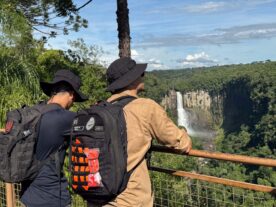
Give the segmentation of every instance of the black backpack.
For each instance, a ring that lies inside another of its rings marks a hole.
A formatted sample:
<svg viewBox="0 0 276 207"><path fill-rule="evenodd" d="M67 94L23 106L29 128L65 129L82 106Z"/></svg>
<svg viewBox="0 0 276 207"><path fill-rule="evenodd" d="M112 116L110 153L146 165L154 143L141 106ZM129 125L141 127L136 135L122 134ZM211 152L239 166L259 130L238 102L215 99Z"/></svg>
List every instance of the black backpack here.
<svg viewBox="0 0 276 207"><path fill-rule="evenodd" d="M13 110L7 113L7 119L5 128L5 132L0 133L0 180L10 183L14 183L21 182L27 180L33 180L44 163L46 161L40 161L36 159L35 151L37 142L40 119L43 114L50 111L58 108L57 104L49 104L41 103L31 107L25 106L19 109Z"/></svg>
<svg viewBox="0 0 276 207"><path fill-rule="evenodd" d="M97 203L104 203L109 201L114 198L126 188L130 175L133 170L127 173L127 141L126 124L123 109L124 106L136 98L135 97L125 96L110 103L106 101L101 102L77 113L77 115L73 123L70 149L69 154L69 170L71 173L71 185L72 189L86 200Z"/></svg>

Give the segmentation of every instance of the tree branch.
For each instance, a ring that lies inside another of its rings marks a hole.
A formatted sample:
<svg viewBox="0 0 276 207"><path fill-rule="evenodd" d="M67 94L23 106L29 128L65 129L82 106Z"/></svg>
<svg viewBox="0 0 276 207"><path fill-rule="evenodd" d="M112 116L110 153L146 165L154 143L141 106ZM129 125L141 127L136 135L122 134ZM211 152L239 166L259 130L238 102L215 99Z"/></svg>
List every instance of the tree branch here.
<svg viewBox="0 0 276 207"><path fill-rule="evenodd" d="M47 23L49 24L45 24L42 22L35 22L37 23L33 23L32 26L41 26L53 29L58 30L63 30L64 27L62 26L56 26L55 24L51 24Z"/></svg>
<svg viewBox="0 0 276 207"><path fill-rule="evenodd" d="M84 4L75 10L76 11L78 11L86 6L94 0L90 0L88 1Z"/></svg>
<svg viewBox="0 0 276 207"><path fill-rule="evenodd" d="M45 32L36 28L37 27L32 26L33 29L43 34L50 35L51 35L51 33Z"/></svg>

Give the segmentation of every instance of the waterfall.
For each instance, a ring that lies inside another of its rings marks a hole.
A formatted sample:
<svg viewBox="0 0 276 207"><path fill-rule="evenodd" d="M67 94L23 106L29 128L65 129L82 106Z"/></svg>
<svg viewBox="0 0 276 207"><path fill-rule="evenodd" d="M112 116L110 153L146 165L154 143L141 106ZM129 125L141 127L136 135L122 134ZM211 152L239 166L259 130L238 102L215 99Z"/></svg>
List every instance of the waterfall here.
<svg viewBox="0 0 276 207"><path fill-rule="evenodd" d="M195 127L197 119L191 114L186 110L184 109L183 104L183 98L181 93L180 92L176 92L177 98L177 106L178 122L178 126L183 126L187 129L187 133L191 136L197 137L200 138L207 139L207 140L215 137L215 131L213 130L202 128Z"/></svg>
<svg viewBox="0 0 276 207"><path fill-rule="evenodd" d="M184 126L187 130L188 134L194 133L193 132L193 131L190 127L188 118L188 114L184 108L183 107L183 98L181 93L180 92L176 92L177 98L177 105L178 121L178 126Z"/></svg>

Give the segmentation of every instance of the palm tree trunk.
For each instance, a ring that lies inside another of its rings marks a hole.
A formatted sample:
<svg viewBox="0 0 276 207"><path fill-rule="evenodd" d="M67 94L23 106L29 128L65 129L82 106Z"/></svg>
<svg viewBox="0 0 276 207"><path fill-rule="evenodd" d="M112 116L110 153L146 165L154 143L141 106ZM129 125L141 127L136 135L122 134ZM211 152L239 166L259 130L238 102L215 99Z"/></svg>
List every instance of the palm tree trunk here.
<svg viewBox="0 0 276 207"><path fill-rule="evenodd" d="M128 15L129 11L128 7L127 0L117 0L117 13L116 11L117 17L118 28L119 48L119 57L129 57L131 56L130 43L130 36L129 19Z"/></svg>

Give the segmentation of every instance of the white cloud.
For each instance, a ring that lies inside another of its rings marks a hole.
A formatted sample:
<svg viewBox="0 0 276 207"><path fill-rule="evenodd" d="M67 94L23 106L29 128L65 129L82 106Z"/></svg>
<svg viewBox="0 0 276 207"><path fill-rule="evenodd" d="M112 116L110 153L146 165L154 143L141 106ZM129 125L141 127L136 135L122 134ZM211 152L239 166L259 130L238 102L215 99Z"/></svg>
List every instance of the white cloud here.
<svg viewBox="0 0 276 207"><path fill-rule="evenodd" d="M276 37L276 23L266 23L262 24L258 24L239 26L227 28L221 28L211 31L208 33L195 35L187 34L172 34L165 36L159 37L161 36L150 36L145 38L137 47L160 47L188 45L217 45L226 44L239 43L245 40L256 39L264 39Z"/></svg>
<svg viewBox="0 0 276 207"><path fill-rule="evenodd" d="M102 63L102 65L107 68L112 62L119 58L118 55L118 53L105 52L108 51L112 51L111 47L109 46L104 48L104 52L102 56L101 56L99 61L101 65Z"/></svg>
<svg viewBox="0 0 276 207"><path fill-rule="evenodd" d="M206 2L199 4L195 4L186 6L182 9L184 10L191 13L207 13L221 11L227 10L228 11L231 9L237 9L244 8L253 7L265 4L269 4L270 3L275 2L275 0L238 0L240 1L234 0L229 0L227 1L217 1L219 2L212 1Z"/></svg>
<svg viewBox="0 0 276 207"><path fill-rule="evenodd" d="M269 29L255 29L243 31L238 32L233 35L234 36L240 38L257 37L264 35L264 36L269 34L272 33L276 33L276 28L273 28Z"/></svg>
<svg viewBox="0 0 276 207"><path fill-rule="evenodd" d="M131 49L131 56L134 58L140 55L137 50L133 49Z"/></svg>
<svg viewBox="0 0 276 207"><path fill-rule="evenodd" d="M160 60L154 59L156 58L152 58L148 60L148 63L151 64L161 64Z"/></svg>
<svg viewBox="0 0 276 207"><path fill-rule="evenodd" d="M151 57L146 54L145 54L140 51L139 52L135 49L131 49L131 57L138 63L146 63L148 64L147 71L154 70L168 69L168 68L163 62L158 59L154 58Z"/></svg>
<svg viewBox="0 0 276 207"><path fill-rule="evenodd" d="M224 9L225 8L227 4L224 2L215 2L212 1L201 4L193 5L189 5L185 7L184 8L185 11L192 13L203 13L212 12Z"/></svg>
<svg viewBox="0 0 276 207"><path fill-rule="evenodd" d="M160 6L156 5L154 8L150 7L146 12L148 14L171 14L176 15L180 13L183 13L183 11L190 13L203 13L201 14L208 13L220 12L223 11L230 12L233 10L248 9L257 7L261 5L269 4L275 2L276 2L276 0L225 0L221 0L219 1L190 1L193 3L187 3L184 1L180 1L180 2L176 4L172 4L164 6Z"/></svg>
<svg viewBox="0 0 276 207"><path fill-rule="evenodd" d="M159 60L154 58L151 58L147 61L149 70L155 70L168 69L168 67L163 63Z"/></svg>
<svg viewBox="0 0 276 207"><path fill-rule="evenodd" d="M181 64L182 66L189 67L199 67L215 65L219 62L218 61L214 59L210 59L212 58L207 54L204 52L199 52L201 53L189 54L185 57L187 58L182 59L178 59L177 62Z"/></svg>

